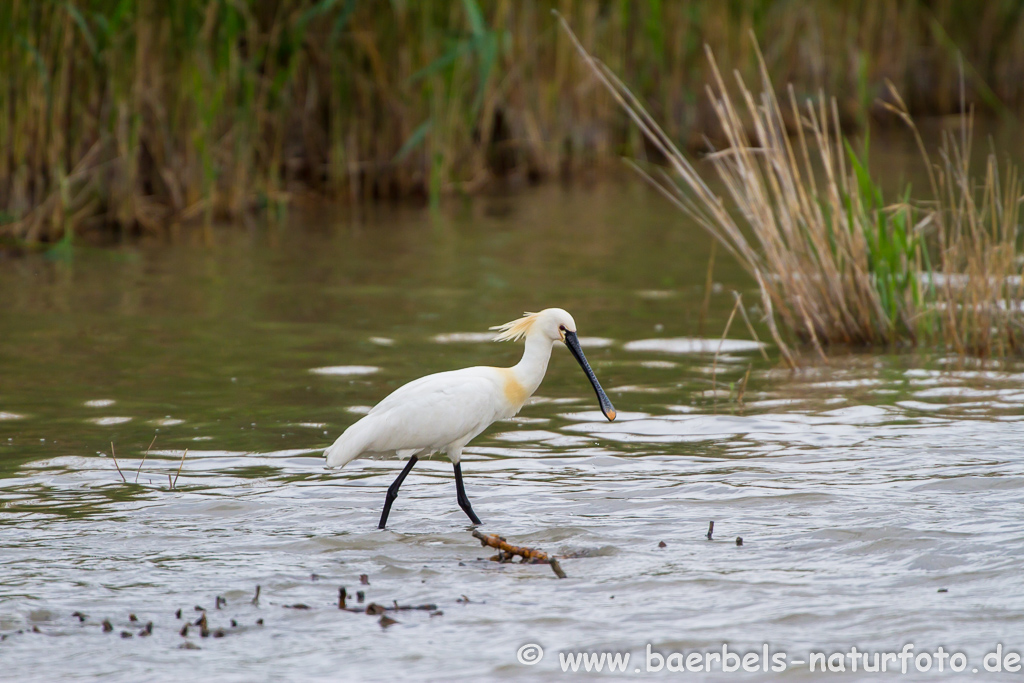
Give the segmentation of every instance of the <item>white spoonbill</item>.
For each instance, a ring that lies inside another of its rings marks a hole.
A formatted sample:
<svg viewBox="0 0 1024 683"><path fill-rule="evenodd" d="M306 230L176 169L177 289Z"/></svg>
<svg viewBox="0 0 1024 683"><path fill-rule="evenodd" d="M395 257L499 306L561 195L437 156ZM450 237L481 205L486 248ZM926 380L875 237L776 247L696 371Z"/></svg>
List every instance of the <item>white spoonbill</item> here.
<svg viewBox="0 0 1024 683"><path fill-rule="evenodd" d="M404 385L385 398L342 434L325 452L328 468L340 467L362 455L394 453L410 456L407 464L388 490L378 528L384 529L393 503L400 487L420 456L444 451L454 465L458 504L475 525L481 523L471 506L464 489L460 460L463 447L495 421L515 416L543 381L554 342L564 342L585 372L597 395L601 409L608 420L614 420L616 413L584 355L579 343L573 318L562 308L550 308L537 313L527 313L520 319L492 328L501 332L494 341L516 341L525 336L525 349L521 362L510 368L474 367L428 375Z"/></svg>

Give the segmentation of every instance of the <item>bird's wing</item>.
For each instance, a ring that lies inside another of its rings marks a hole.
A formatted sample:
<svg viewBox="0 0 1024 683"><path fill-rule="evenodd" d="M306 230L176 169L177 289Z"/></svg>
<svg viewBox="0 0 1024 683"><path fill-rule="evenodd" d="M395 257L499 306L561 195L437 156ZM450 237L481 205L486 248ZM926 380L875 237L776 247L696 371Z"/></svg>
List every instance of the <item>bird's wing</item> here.
<svg viewBox="0 0 1024 683"><path fill-rule="evenodd" d="M422 392L426 386L428 386L458 371L445 372L428 375L409 382L395 390L370 409L369 414L374 414L384 412L397 405L401 404Z"/></svg>
<svg viewBox="0 0 1024 683"><path fill-rule="evenodd" d="M456 395L464 391L466 395L484 395L497 379L493 376L494 368L478 366L428 375L412 381L398 388L370 409L369 414L383 412L417 399L439 393L450 395Z"/></svg>
<svg viewBox="0 0 1024 683"><path fill-rule="evenodd" d="M430 375L400 387L371 410L368 416L375 425L372 449L384 451L415 448L436 450L467 437L475 436L494 420L498 412L499 387L496 378L490 376L485 368L467 368L467 369Z"/></svg>

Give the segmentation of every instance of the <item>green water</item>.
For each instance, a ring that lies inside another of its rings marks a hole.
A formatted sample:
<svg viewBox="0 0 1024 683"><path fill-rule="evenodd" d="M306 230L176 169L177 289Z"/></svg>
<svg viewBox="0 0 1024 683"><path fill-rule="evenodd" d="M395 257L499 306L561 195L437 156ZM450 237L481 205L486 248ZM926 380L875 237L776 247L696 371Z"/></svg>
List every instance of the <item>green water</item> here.
<svg viewBox="0 0 1024 683"><path fill-rule="evenodd" d="M793 677L815 680L799 662L810 651L898 651L905 643L963 651L975 667L997 643L1019 652L1024 605L1020 590L1024 374L1016 364L957 364L946 359L853 353L792 373L747 348L728 346L717 360L672 339L720 337L737 289L753 304L749 280L719 251L709 314L700 328L709 240L640 184L554 186L448 204L437 214L414 208L294 211L285 224L214 230L211 243L137 243L106 249L76 248L70 261L33 256L0 261L0 670L13 680L563 680L557 652L628 651L642 669L646 646L668 653L733 649L789 653ZM467 490L486 531L560 555L569 579L557 580L547 566L499 565L487 560L456 503L451 467L442 457L422 462L409 476L383 533L375 527L397 460L357 460L339 471L326 471L319 453L365 410L401 384L427 373L474 365L512 365L522 346L480 341L487 328L550 305L572 312L588 357L620 414L614 424L603 421L589 386L570 355L557 348L539 394L515 420L496 424L467 447L463 459ZM434 603L443 614L396 612L397 624L336 609L340 585L382 605ZM200 606L224 638L179 633ZM516 652L536 642L548 653L538 665L521 664ZM737 321L729 341L750 338Z"/></svg>
<svg viewBox="0 0 1024 683"><path fill-rule="evenodd" d="M124 247L112 251L82 250L68 263L32 258L7 263L0 276L0 361L3 367L0 409L28 416L11 427L2 463L6 472L27 460L66 452L109 451L110 440L126 449L146 447L157 429L161 447L185 447L196 435L213 437L226 449L261 450L270 438L294 448L320 445L327 438L288 426L300 422L329 423L335 432L352 420L344 406L375 403L389 390L419 375L476 364L514 364L520 351L511 345L424 344L434 334L483 331L528 311L557 305L575 314L582 335L621 339L692 334L699 316L709 241L705 236L680 229L680 221L641 188L598 187L564 192L552 186L515 199L488 198L433 217L421 210L381 209L354 225L346 212L295 216L287 228L266 227L247 233L219 231L214 247L158 244ZM308 373L312 367L365 364L382 368L376 376L329 382ZM555 363L544 393L575 394L580 388L578 371L568 364ZM716 295L706 328L710 336L720 335L726 293ZM734 266L721 258L716 278L731 287L744 285ZM637 378L611 366L601 372L608 386ZM87 420L102 417L132 417L130 422L100 427ZM588 351L595 364L611 358L608 349ZM84 406L89 400L116 400L107 410ZM167 418L185 421L181 426L159 428L154 421ZM391 347L372 342L372 336L393 340Z"/></svg>

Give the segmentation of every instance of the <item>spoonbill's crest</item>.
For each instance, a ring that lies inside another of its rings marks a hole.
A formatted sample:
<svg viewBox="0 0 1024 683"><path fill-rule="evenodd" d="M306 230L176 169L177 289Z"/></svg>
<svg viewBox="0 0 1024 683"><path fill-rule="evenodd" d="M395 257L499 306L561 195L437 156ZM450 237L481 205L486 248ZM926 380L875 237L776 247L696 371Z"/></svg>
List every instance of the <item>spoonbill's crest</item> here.
<svg viewBox="0 0 1024 683"><path fill-rule="evenodd" d="M361 455L396 453L410 460L388 490L379 525L383 529L400 487L420 456L444 450L454 465L458 503L475 525L480 523L465 493L460 462L463 447L495 421L515 416L544 379L553 343L564 342L584 371L597 395L602 412L610 421L615 419L615 410L586 359L578 341L575 322L569 313L559 308L549 308L493 328L499 331L495 341L515 341L526 338L522 360L512 368L474 367L428 375L402 386L385 398L342 434L325 452L328 468L340 467Z"/></svg>
<svg viewBox="0 0 1024 683"><path fill-rule="evenodd" d="M502 325L492 327L489 329L500 331L494 341L517 341L532 332L536 334L543 334L553 341L564 341L565 331L576 333L576 325L574 320L568 312L559 308L550 308L537 313L526 313L520 318Z"/></svg>

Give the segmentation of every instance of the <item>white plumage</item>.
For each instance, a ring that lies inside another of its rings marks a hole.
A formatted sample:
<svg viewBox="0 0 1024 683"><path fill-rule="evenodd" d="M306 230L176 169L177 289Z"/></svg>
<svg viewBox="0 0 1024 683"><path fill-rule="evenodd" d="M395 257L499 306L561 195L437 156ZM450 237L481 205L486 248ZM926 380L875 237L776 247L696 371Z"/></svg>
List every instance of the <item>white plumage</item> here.
<svg viewBox="0 0 1024 683"><path fill-rule="evenodd" d="M520 408L500 399L502 395L501 369L488 367L473 367L459 370L428 375L400 387L370 410L368 414L354 424L325 452L328 467L341 467L359 456L391 453L425 455L444 450L455 464L459 461L462 447L496 420L514 416Z"/></svg>
<svg viewBox="0 0 1024 683"><path fill-rule="evenodd" d="M418 457L444 451L454 464L460 504L474 522L479 523L464 493L462 482L460 460L463 447L494 422L514 416L539 386L545 375L553 343L564 341L590 379L608 419L614 419L615 411L590 368L577 342L575 322L565 310L549 308L498 327L500 341L526 338L523 360L511 368L475 367L429 375L413 381L394 391L342 434L325 452L328 467L340 467L362 455L394 453L410 457L409 463L389 490L380 524L384 528L390 507L403 481Z"/></svg>

